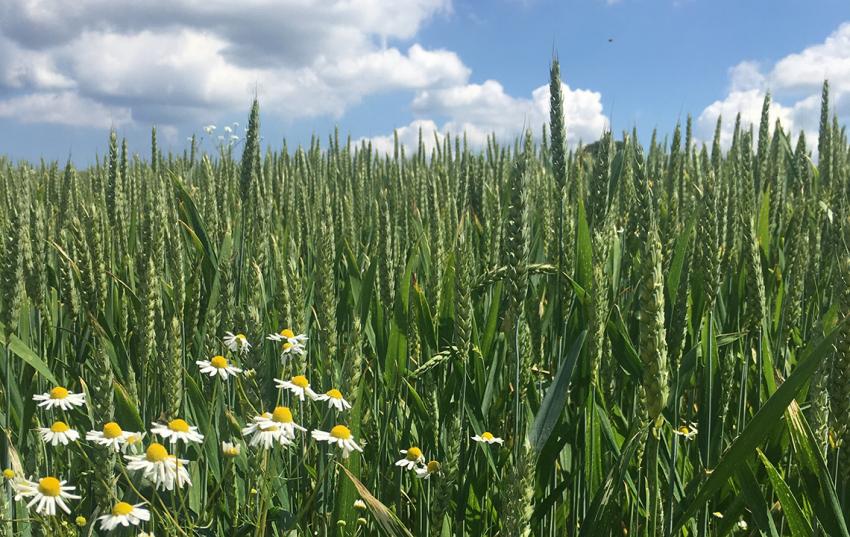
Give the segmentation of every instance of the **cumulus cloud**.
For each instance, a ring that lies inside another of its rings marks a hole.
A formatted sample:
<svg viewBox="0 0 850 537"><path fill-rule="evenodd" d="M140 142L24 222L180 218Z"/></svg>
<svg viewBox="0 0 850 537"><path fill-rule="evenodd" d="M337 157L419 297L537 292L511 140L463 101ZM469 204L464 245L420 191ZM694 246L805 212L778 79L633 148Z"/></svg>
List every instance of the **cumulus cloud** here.
<svg viewBox="0 0 850 537"><path fill-rule="evenodd" d="M469 142L476 147L484 146L488 136L493 135L502 140L509 140L521 133L523 129L531 129L535 136L540 135L542 125L549 122L549 104L550 96L548 84L536 88L528 98L516 97L507 94L500 82L489 80L481 84L467 84L418 92L413 101L413 109L421 118L397 130L400 141L410 148L416 147L419 128L422 128L425 141L430 144L433 139L433 132L458 134L465 133ZM567 127L567 142L573 147L580 141L589 142L597 139L609 125L608 117L604 116L600 93L581 89L572 89L562 82L562 90L564 97L564 114ZM378 136L370 139L376 148L392 148L392 136ZM447 118L438 129L435 117Z"/></svg>
<svg viewBox="0 0 850 537"><path fill-rule="evenodd" d="M413 38L424 23L437 14L451 11L449 0L247 0L238 2L219 0L153 0L129 4L98 0L22 0L0 4L0 96L5 110L27 96L32 103L61 99L65 106L85 106L60 121L65 124L92 114L96 107L132 112L119 117L149 123L170 124L207 119L211 113L223 113L244 108L247 100L257 91L267 112L291 119L321 115L341 115L347 108L373 93L403 89L413 90L466 83L470 71L453 51L431 50L414 43L403 50L387 43ZM57 116L43 113L37 121L59 122Z"/></svg>
<svg viewBox="0 0 850 537"><path fill-rule="evenodd" d="M843 23L821 43L810 46L799 52L783 57L772 65L764 66L752 61L744 61L730 69L730 84L728 93L723 99L713 102L704 109L697 119L697 136L710 141L718 116L723 116L721 143L728 148L730 142L736 114L740 112L743 124L759 124L762 103L767 90L772 94L771 115L771 124L779 117L784 129L794 132L805 131L809 143L816 146L820 104L820 90L824 79L829 80L831 101L835 112L845 121L850 118L850 23Z"/></svg>
<svg viewBox="0 0 850 537"><path fill-rule="evenodd" d="M68 91L62 92L49 92L11 97L0 101L0 117L12 118L24 123L51 123L72 126L79 126L100 128L119 127L132 121L131 111L127 108L106 106L100 103L81 97L75 93Z"/></svg>

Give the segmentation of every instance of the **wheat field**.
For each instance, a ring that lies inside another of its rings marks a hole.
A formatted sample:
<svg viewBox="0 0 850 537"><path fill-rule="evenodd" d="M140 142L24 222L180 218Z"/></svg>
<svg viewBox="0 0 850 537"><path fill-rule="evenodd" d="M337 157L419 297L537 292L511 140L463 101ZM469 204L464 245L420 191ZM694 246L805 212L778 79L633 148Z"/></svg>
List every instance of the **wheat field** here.
<svg viewBox="0 0 850 537"><path fill-rule="evenodd" d="M141 157L111 132L108 154L84 169L69 163L0 161L0 356L3 490L0 535L337 536L847 536L850 404L850 271L848 201L850 150L845 129L832 115L825 82L817 145L769 120L769 95L758 126L736 124L730 148L720 147L721 122L710 145L693 140L690 118L668 138L638 144L636 133L606 133L594 144L568 149L557 60L551 68L551 122L505 146L492 137L482 150L470 148L462 134L420 141L418 150L383 154L334 134L304 147L261 148L258 102L253 102L245 141L210 149L194 137L182 155L161 152L155 130Z"/></svg>

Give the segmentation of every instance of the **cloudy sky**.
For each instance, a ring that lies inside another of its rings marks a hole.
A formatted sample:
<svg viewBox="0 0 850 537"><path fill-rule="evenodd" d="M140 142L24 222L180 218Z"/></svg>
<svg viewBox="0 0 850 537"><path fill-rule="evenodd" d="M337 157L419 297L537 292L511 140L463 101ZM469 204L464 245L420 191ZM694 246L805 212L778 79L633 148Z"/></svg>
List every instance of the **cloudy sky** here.
<svg viewBox="0 0 850 537"><path fill-rule="evenodd" d="M355 139L368 138L382 149L390 145L394 128L405 143L414 144L418 131L465 132L478 145L490 132L509 140L525 126L538 131L548 116L548 66L554 49L561 60L569 142L592 141L610 124L617 131L637 125L643 138L655 128L666 134L690 113L694 117L697 137L709 139L718 113L730 120L740 110L745 120L757 121L765 90L775 95L775 113L787 128L816 133L820 83L829 77L838 115L850 120L850 2L846 0L152 0L0 0L0 152L16 158L90 161L96 153L103 153L111 126L128 138L134 151L145 154L151 126L156 124L163 147L182 152L188 137L212 123L219 128L203 142L211 149L226 125L241 136L253 94L260 96L263 141L278 148L285 136L291 145L307 142L313 132L325 138L337 126Z"/></svg>

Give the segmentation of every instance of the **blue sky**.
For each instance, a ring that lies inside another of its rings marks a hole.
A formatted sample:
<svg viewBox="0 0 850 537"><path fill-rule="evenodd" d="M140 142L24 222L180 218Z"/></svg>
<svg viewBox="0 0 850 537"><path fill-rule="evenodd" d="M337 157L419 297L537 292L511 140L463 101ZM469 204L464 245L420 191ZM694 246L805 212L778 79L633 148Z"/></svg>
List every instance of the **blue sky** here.
<svg viewBox="0 0 850 537"><path fill-rule="evenodd" d="M537 131L548 115L548 67L554 47L560 59L568 103L567 124L571 142L594 140L607 124L619 131L637 125L644 139L656 127L664 135L689 113L695 117L697 137L707 139L717 116L741 112L745 120L756 120L765 90L771 89L776 102L774 113L788 129L816 132L818 87L825 76L831 79L837 114L844 120L850 118L850 23L850 3L845 0L790 1L626 0L555 1L551 0L351 0L344 2L251 0L243 3L212 0L204 5L184 0L151 0L142 7L100 0L11 0L0 6L0 152L16 159L64 159L70 154L82 164L104 150L110 125L129 139L133 151L147 155L150 126L158 125L161 146L182 152L188 136L211 123L218 127L205 146L211 149L232 121L244 124L253 91L260 96L264 142L278 148L284 135L291 145L307 142L313 132L325 138L336 125L356 139L367 138L385 149L395 128L405 143L414 143L418 129L469 133L470 140L479 144L490 131L508 140L526 125Z"/></svg>

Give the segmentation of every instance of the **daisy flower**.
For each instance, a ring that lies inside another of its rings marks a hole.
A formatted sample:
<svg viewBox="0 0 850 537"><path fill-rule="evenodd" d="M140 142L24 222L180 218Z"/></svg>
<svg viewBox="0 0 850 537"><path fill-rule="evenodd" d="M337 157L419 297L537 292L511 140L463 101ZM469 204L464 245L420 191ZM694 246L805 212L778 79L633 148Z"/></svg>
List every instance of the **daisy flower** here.
<svg viewBox="0 0 850 537"><path fill-rule="evenodd" d="M127 469L131 471L141 471L144 478L153 483L158 489L173 490L176 482L177 488L181 488L186 484L192 485L185 465L189 462L169 454L167 450L161 443L150 443L144 455L124 455L128 462Z"/></svg>
<svg viewBox="0 0 850 537"><path fill-rule="evenodd" d="M358 451L362 452L363 450L354 439L349 429L343 425L336 425L328 432L317 430L311 432L312 436L316 441L323 442L327 442L331 444L335 444L343 450L343 458L348 458L351 451Z"/></svg>
<svg viewBox="0 0 850 537"><path fill-rule="evenodd" d="M35 506L36 513L40 515L55 516L57 504L66 514L70 514L70 509L65 501L71 499L80 499L80 496L73 494L74 486L67 485L67 481L48 476L36 482L23 479L13 482L13 487L16 494L14 500L18 501L24 498L28 498L27 508Z"/></svg>
<svg viewBox="0 0 850 537"><path fill-rule="evenodd" d="M282 406L278 406L273 411L268 418L264 418L265 422L268 426L275 426L279 428L284 436L291 440L295 438L295 431L299 430L306 433L306 429L294 422L293 416L289 407ZM262 422L259 426L263 429L268 428Z"/></svg>
<svg viewBox="0 0 850 537"><path fill-rule="evenodd" d="M439 462L435 460L431 460L428 464L415 470L417 477L428 480L433 474L440 472L441 466Z"/></svg>
<svg viewBox="0 0 850 537"><path fill-rule="evenodd" d="M470 438L475 441L480 443L495 444L493 443L503 444L504 440L502 438L496 437L490 432L485 432L480 435L476 435Z"/></svg>
<svg viewBox="0 0 850 537"><path fill-rule="evenodd" d="M170 443L174 444L181 440L188 445L190 443L199 443L203 442L204 436L198 432L198 427L190 425L182 419L178 418L170 421L165 425L155 422L152 424L151 433L159 436L165 439L169 439Z"/></svg>
<svg viewBox="0 0 850 537"><path fill-rule="evenodd" d="M336 389L332 389L323 394L316 396L316 400L321 401L328 401L329 406L335 408L341 412L346 409L351 409L351 404L344 399L342 393Z"/></svg>
<svg viewBox="0 0 850 537"><path fill-rule="evenodd" d="M120 450L121 446L126 443L131 436L138 435L138 433L127 432L123 431L119 425L115 422L108 422L103 425L102 431L93 430L86 433L86 440L90 441L102 446L108 447L112 447L116 452Z"/></svg>
<svg viewBox="0 0 850 537"><path fill-rule="evenodd" d="M302 375L297 375L286 381L279 379L275 379L277 387L283 389L283 388L287 389L297 396L301 401L305 401L305 395L310 397L313 400L317 400L319 396L311 388L308 379Z"/></svg>
<svg viewBox="0 0 850 537"><path fill-rule="evenodd" d="M222 441L222 452L226 457L231 458L237 457L241 453L241 448L240 444L226 441Z"/></svg>
<svg viewBox="0 0 850 537"><path fill-rule="evenodd" d="M366 511L367 507L365 503L362 499L358 499L356 500L355 500L353 505L354 509L361 511Z"/></svg>
<svg viewBox="0 0 850 537"><path fill-rule="evenodd" d="M684 424L678 428L674 429L674 433L682 437L686 440L691 440L695 438L698 433L698 430L696 424L692 422L688 424Z"/></svg>
<svg viewBox="0 0 850 537"><path fill-rule="evenodd" d="M142 449L142 441L146 434L145 432L135 432L133 433L127 433L125 441L122 448L122 452L126 454L131 451L134 453L139 453Z"/></svg>
<svg viewBox="0 0 850 537"><path fill-rule="evenodd" d="M259 446L267 450L272 448L276 443L282 446L287 446L293 442L283 433L282 428L277 425L273 425L266 423L261 425L258 429L253 432L249 445L253 447Z"/></svg>
<svg viewBox="0 0 850 537"><path fill-rule="evenodd" d="M230 365L227 359L220 355L218 355L209 360L199 360L195 362L199 366L201 374L209 374L209 377L220 376L222 380L227 380L229 375L236 376L237 374L242 372L242 369Z"/></svg>
<svg viewBox="0 0 850 537"><path fill-rule="evenodd" d="M115 504L112 509L110 514L101 516L97 519L100 521L100 529L106 531L111 531L119 526L127 527L131 525L138 526L141 522L150 520L150 511L141 507L143 504L132 505L122 501Z"/></svg>
<svg viewBox="0 0 850 537"><path fill-rule="evenodd" d="M246 437L252 435L257 431L262 429L262 426L271 420L273 414L265 412L260 415L253 417L250 424L242 429L242 435Z"/></svg>
<svg viewBox="0 0 850 537"><path fill-rule="evenodd" d="M287 328L276 334L270 334L266 339L282 343L282 351L281 358L285 359L288 354L302 355L306 353L306 342L308 338L305 333L296 335L291 329Z"/></svg>
<svg viewBox="0 0 850 537"><path fill-rule="evenodd" d="M43 441L53 446L56 446L60 444L67 445L71 442L78 440L80 436L76 430L72 429L65 423L61 421L56 421L49 427L36 428L40 434Z"/></svg>
<svg viewBox="0 0 850 537"><path fill-rule="evenodd" d="M235 334L231 332L226 332L226 336L223 338L223 342L231 352L239 352L242 354L246 354L249 350L251 346L245 335L241 333Z"/></svg>
<svg viewBox="0 0 850 537"><path fill-rule="evenodd" d="M405 457L395 462L395 465L410 470L414 470L418 464L425 464L425 459L423 453L418 447L413 446L405 450L400 450L401 454L405 455Z"/></svg>
<svg viewBox="0 0 850 537"><path fill-rule="evenodd" d="M74 393L70 392L64 387L56 386L48 392L43 394L36 394L32 396L33 401L38 401L38 406L49 410L56 407L66 411L78 406L85 406L85 394L81 393Z"/></svg>

